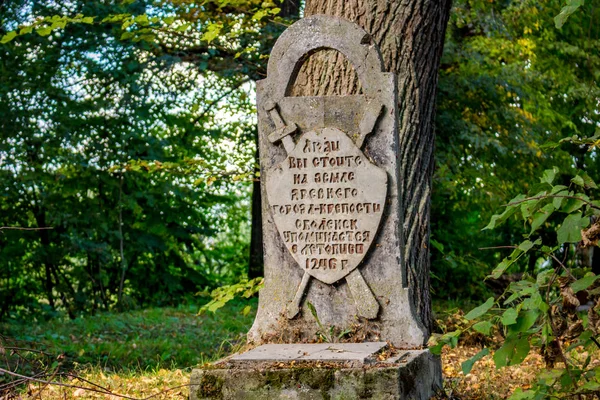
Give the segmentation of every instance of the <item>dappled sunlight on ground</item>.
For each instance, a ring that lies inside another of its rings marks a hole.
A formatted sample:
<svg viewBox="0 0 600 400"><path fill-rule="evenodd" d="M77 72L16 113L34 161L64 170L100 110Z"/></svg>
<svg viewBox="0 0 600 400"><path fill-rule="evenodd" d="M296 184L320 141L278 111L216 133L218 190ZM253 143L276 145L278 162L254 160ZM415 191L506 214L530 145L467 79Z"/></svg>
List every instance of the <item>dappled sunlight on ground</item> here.
<svg viewBox="0 0 600 400"><path fill-rule="evenodd" d="M523 363L515 366L496 369L491 353L475 364L471 372L464 377L460 364L472 357L480 351L482 347L474 346L459 346L454 349L444 348L442 356L444 383L447 396L451 398L468 399L500 399L507 398L518 387L525 389L530 387L540 369L544 367L543 357L538 354L530 353Z"/></svg>
<svg viewBox="0 0 600 400"><path fill-rule="evenodd" d="M150 397L157 400L176 399L187 399L189 394L189 372L185 372L180 369L170 370L164 369L135 373L105 373L101 369L93 368L80 372L81 379L65 379L60 381L68 385L85 387L89 389L52 385L46 385L39 383L31 383L24 398L40 398L44 400L61 400L74 398L89 399L107 399L114 400L126 398L144 399ZM115 395L106 394L107 391L113 392Z"/></svg>
<svg viewBox="0 0 600 400"><path fill-rule="evenodd" d="M491 354L476 363L471 373L464 377L461 368L461 363L473 356L481 349L476 346L460 346L454 349L445 348L442 356L444 379L445 395L440 395L440 399L505 399L518 387L525 389L529 388L540 368L544 366L542 357L532 352L521 365L496 370ZM151 399L187 399L189 392L189 369L161 369L153 371L121 373L110 373L94 366L79 373L82 378L97 385L114 393L139 399L155 396ZM47 386L40 395L43 400L61 400L67 398L118 399L123 397L88 391L83 389L54 386ZM64 383L77 386L95 387L79 379L64 379ZM36 396L43 384L30 384L28 399Z"/></svg>

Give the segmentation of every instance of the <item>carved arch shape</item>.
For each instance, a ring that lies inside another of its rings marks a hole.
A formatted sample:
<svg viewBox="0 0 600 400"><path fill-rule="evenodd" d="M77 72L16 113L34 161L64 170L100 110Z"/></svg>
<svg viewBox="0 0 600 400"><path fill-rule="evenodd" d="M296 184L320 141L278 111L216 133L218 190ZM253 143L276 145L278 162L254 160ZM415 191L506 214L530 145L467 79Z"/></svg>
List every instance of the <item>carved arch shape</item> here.
<svg viewBox="0 0 600 400"><path fill-rule="evenodd" d="M281 98L285 97L289 87L294 83L297 75L305 59L313 53L323 49L331 49L339 51L348 59L354 68L361 83L364 95L371 96L376 96L376 92L383 68L383 63L381 55L377 47L371 43L372 39L368 33L357 25L345 19L322 15L316 15L301 20L293 24L282 34L273 47L267 68L268 79L274 82L275 93L273 93L275 98Z"/></svg>
<svg viewBox="0 0 600 400"><path fill-rule="evenodd" d="M334 51L336 56L344 57L344 60L352 71L348 71L353 75L352 79L358 79L359 84L355 93L344 94L345 96L354 95L360 96L365 94L362 88L363 84L354 68L345 55L329 47L325 47L317 49L311 51L305 55L303 57L296 66L294 71L292 73L285 92L285 97L314 97L318 95L301 95L293 94L294 88L298 83L297 79L300 72L307 63L310 62L310 58L319 52ZM320 95L323 96L335 96L340 94L335 94L333 95Z"/></svg>

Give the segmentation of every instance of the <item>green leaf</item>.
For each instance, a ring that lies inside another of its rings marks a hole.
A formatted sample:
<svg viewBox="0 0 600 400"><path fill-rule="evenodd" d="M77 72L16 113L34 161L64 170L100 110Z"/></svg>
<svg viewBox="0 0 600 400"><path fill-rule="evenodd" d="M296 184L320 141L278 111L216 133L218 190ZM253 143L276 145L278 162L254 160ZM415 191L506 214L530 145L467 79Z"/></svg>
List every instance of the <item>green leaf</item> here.
<svg viewBox="0 0 600 400"><path fill-rule="evenodd" d="M555 271L552 269L548 269L538 273L536 278L536 282L538 286L545 286Z"/></svg>
<svg viewBox="0 0 600 400"><path fill-rule="evenodd" d="M466 320L472 320L479 317L483 315L491 309L494 304L494 297L489 297L485 303L475 308L465 315Z"/></svg>
<svg viewBox="0 0 600 400"><path fill-rule="evenodd" d="M555 383L557 379L559 379L566 371L563 369L554 369L550 370L546 369L539 373L538 377L540 381L547 385L551 385Z"/></svg>
<svg viewBox="0 0 600 400"><path fill-rule="evenodd" d="M52 30L54 30L59 28L64 29L67 23L66 19L61 21L57 21L52 24L50 28Z"/></svg>
<svg viewBox="0 0 600 400"><path fill-rule="evenodd" d="M443 347L446 344L442 342L438 342L434 345L429 347L430 352L434 355L441 355Z"/></svg>
<svg viewBox="0 0 600 400"><path fill-rule="evenodd" d="M518 313L516 309L514 308L508 308L503 314L501 319L501 323L506 326L514 324L517 322Z"/></svg>
<svg viewBox="0 0 600 400"><path fill-rule="evenodd" d="M500 262L492 272L490 276L494 278L494 279L498 279L505 271L507 269L514 263L514 261L507 257Z"/></svg>
<svg viewBox="0 0 600 400"><path fill-rule="evenodd" d="M446 345L450 346L451 348L455 348L458 343L458 339L462 332L460 329L455 331L449 332L440 336L436 337L436 343L428 349L433 353L431 354L440 355L443 347Z"/></svg>
<svg viewBox="0 0 600 400"><path fill-rule="evenodd" d="M498 368L519 364L524 360L529 352L530 348L529 341L525 338L507 338L504 344L495 352L493 358L497 369Z"/></svg>
<svg viewBox="0 0 600 400"><path fill-rule="evenodd" d="M473 325L473 329L478 332L488 336L490 335L493 324L489 321L482 321Z"/></svg>
<svg viewBox="0 0 600 400"><path fill-rule="evenodd" d="M50 35L52 31L52 28L50 27L43 27L45 28L40 28L36 29L37 34L43 37L46 36Z"/></svg>
<svg viewBox="0 0 600 400"><path fill-rule="evenodd" d="M480 360L485 356L489 354L489 350L488 348L484 348L475 355L468 360L462 362L461 367L464 375L466 375L470 373L475 363Z"/></svg>
<svg viewBox="0 0 600 400"><path fill-rule="evenodd" d="M540 199L531 200L521 203L520 211L521 209L522 216L525 220L531 216L537 209L541 203L544 199L542 198ZM547 193L546 192L542 192L537 194L533 197L538 197L543 196Z"/></svg>
<svg viewBox="0 0 600 400"><path fill-rule="evenodd" d="M225 305L225 301L214 301L207 307L208 311L213 312L213 313L220 308L221 308Z"/></svg>
<svg viewBox="0 0 600 400"><path fill-rule="evenodd" d="M510 200L509 205L516 205L514 204L519 203L523 200L527 198L527 196L523 194L520 194L514 197L514 198Z"/></svg>
<svg viewBox="0 0 600 400"><path fill-rule="evenodd" d="M582 240L581 230L589 225L589 218L585 217L582 217L580 213L576 214L571 214L567 216L557 231L557 238L560 243L576 243Z"/></svg>
<svg viewBox="0 0 600 400"><path fill-rule="evenodd" d="M564 190L556 193L557 198L556 196L552 199L553 203L555 209L559 209L565 199L564 197L558 197L561 196L565 196L569 195L569 194L568 190Z"/></svg>
<svg viewBox="0 0 600 400"><path fill-rule="evenodd" d="M509 332L525 332L531 328L537 320L539 315L539 311L535 309L530 310L520 312L515 324L509 326Z"/></svg>
<svg viewBox="0 0 600 400"><path fill-rule="evenodd" d="M444 252L444 248L443 244L437 241L432 238L430 238L430 242L431 246L438 250L439 252L443 254Z"/></svg>
<svg viewBox="0 0 600 400"><path fill-rule="evenodd" d="M22 35L31 33L33 30L33 26L29 25L29 26L22 27L19 32L19 35Z"/></svg>
<svg viewBox="0 0 600 400"><path fill-rule="evenodd" d="M133 38L135 35L135 33L134 32L126 31L121 35L120 40L125 40Z"/></svg>
<svg viewBox="0 0 600 400"><path fill-rule="evenodd" d="M179 32L183 32L187 30L190 26L190 24L189 23L185 23L175 29L177 30L175 31Z"/></svg>
<svg viewBox="0 0 600 400"><path fill-rule="evenodd" d="M600 382L590 381L588 381L583 384L580 389L583 391L600 391Z"/></svg>
<svg viewBox="0 0 600 400"><path fill-rule="evenodd" d="M15 31L11 31L4 35L0 41L1 44L4 44L9 42L17 36L17 32Z"/></svg>
<svg viewBox="0 0 600 400"><path fill-rule="evenodd" d="M559 170L557 167L553 167L552 169L548 169L544 171L541 180L542 183L549 183L551 186Z"/></svg>
<svg viewBox="0 0 600 400"><path fill-rule="evenodd" d="M312 315L315 319L320 329L322 329L323 328L317 313L316 309L313 304L309 301L306 302L308 308Z"/></svg>
<svg viewBox="0 0 600 400"><path fill-rule="evenodd" d="M600 276L595 276L591 275L582 278L576 281L571 284L571 287L574 293L584 290L591 286Z"/></svg>
<svg viewBox="0 0 600 400"><path fill-rule="evenodd" d="M560 146L560 143L556 142L547 142L541 145L540 144L540 149L554 149Z"/></svg>
<svg viewBox="0 0 600 400"><path fill-rule="evenodd" d="M530 310L539 310L543 313L547 312L549 308L548 304L546 304L539 291L536 290L536 292L531 294L531 296L525 300L522 304L523 304L523 309Z"/></svg>
<svg viewBox="0 0 600 400"><path fill-rule="evenodd" d="M147 15L145 14L141 14L143 15L139 15L134 18L134 21L141 26L146 26L149 24L149 20Z"/></svg>
<svg viewBox="0 0 600 400"><path fill-rule="evenodd" d="M490 275L492 278L497 279L513 264L524 254L527 252L521 249L524 248L530 249L529 245L530 241L525 241L516 249L511 253L511 255L503 259L501 263L494 269Z"/></svg>
<svg viewBox="0 0 600 400"><path fill-rule="evenodd" d="M589 188L595 189L599 188L598 187L594 180L584 171L583 172L582 170L581 175L584 181L585 186Z"/></svg>
<svg viewBox="0 0 600 400"><path fill-rule="evenodd" d="M268 10L263 10L261 9L252 16L252 20L260 21L263 18L269 14Z"/></svg>
<svg viewBox="0 0 600 400"><path fill-rule="evenodd" d="M550 193L553 194L555 194L564 190L567 190L568 188L567 186L561 185L554 185Z"/></svg>
<svg viewBox="0 0 600 400"><path fill-rule="evenodd" d="M504 222L518 210L517 206L509 204L503 213L498 215L493 215L488 225L481 230L493 229L500 225ZM511 203L521 201L527 197L524 195L520 195L511 200Z"/></svg>
<svg viewBox="0 0 600 400"><path fill-rule="evenodd" d="M210 43L212 41L217 38L220 34L224 24L214 23L207 26L206 32L202 35L201 39Z"/></svg>
<svg viewBox="0 0 600 400"><path fill-rule="evenodd" d="M572 182L577 185L582 187L586 186L585 185L584 179L580 176L578 175L571 179L571 183Z"/></svg>
<svg viewBox="0 0 600 400"><path fill-rule="evenodd" d="M534 243L529 240L525 240L525 241L521 243L518 247L521 251L526 252L533 248L534 244Z"/></svg>
<svg viewBox="0 0 600 400"><path fill-rule="evenodd" d="M542 226L555 210L556 206L554 202L546 205L539 210L534 214L533 219L531 225L531 230L530 235L534 233L538 229Z"/></svg>
<svg viewBox="0 0 600 400"><path fill-rule="evenodd" d="M585 203L585 201L589 201L589 197L582 193L575 193L571 191L567 194L570 196L574 196L576 198L567 198L563 204L561 211L565 213L571 213L577 210L582 207Z"/></svg>
<svg viewBox="0 0 600 400"><path fill-rule="evenodd" d="M129 17L129 15L127 14L118 14L114 15L110 15L104 18L101 22L114 22L123 21L124 19Z"/></svg>
<svg viewBox="0 0 600 400"><path fill-rule="evenodd" d="M246 316L247 315L249 314L251 310L251 306L249 305L247 305L247 307L246 305L242 311L242 315Z"/></svg>
<svg viewBox="0 0 600 400"><path fill-rule="evenodd" d="M510 400L531 400L536 398L536 392L532 390L528 390L524 391L520 388L516 388L512 395L507 399Z"/></svg>
<svg viewBox="0 0 600 400"><path fill-rule="evenodd" d="M563 7L558 15L554 17L555 25L557 29L561 29L569 17L571 15L580 8L584 4L584 0L567 0L567 5Z"/></svg>
<svg viewBox="0 0 600 400"><path fill-rule="evenodd" d="M81 22L87 24L93 24L94 20L94 17L85 17L83 18L82 18Z"/></svg>

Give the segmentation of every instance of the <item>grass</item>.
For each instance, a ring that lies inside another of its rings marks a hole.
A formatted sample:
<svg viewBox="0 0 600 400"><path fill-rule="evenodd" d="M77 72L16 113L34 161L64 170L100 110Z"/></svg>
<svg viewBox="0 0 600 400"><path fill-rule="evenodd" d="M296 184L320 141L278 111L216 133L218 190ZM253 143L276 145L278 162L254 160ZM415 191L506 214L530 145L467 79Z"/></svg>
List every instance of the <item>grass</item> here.
<svg viewBox="0 0 600 400"><path fill-rule="evenodd" d="M223 309L214 314L209 312L197 317L198 306L189 305L176 308L156 308L120 313L104 313L72 320L54 320L45 323L35 324L12 322L0 324L0 332L5 336L27 343L36 343L36 348L54 354L64 354L67 362L80 366L93 365L112 371L143 371L147 370L187 368L212 360L229 352L234 345L243 339L253 320L254 312L243 315L242 311L247 304L256 309L256 298L249 301L232 301Z"/></svg>

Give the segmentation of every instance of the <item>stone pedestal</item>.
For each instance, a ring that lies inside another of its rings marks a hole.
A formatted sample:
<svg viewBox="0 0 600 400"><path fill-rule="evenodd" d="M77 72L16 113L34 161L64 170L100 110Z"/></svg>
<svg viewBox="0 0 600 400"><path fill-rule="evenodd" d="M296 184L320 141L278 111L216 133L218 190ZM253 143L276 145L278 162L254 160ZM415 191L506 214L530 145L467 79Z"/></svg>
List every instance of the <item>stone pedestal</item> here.
<svg viewBox="0 0 600 400"><path fill-rule="evenodd" d="M391 350L385 342L370 343L263 345L246 353L238 354L215 363L211 368L193 370L191 378L190 400L218 399L227 400L291 399L314 400L320 399L341 400L368 399L386 400L399 399L430 399L441 386L441 361L427 350Z"/></svg>

